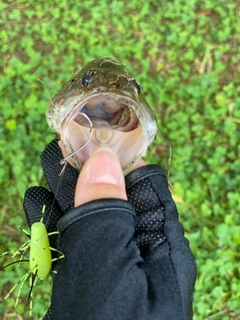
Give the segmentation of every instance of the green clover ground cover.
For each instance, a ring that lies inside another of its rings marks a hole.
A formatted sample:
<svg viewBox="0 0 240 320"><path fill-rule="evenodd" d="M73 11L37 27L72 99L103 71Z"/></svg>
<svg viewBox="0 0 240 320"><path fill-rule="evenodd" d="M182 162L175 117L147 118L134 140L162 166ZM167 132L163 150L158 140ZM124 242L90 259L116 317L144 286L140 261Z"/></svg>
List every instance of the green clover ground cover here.
<svg viewBox="0 0 240 320"><path fill-rule="evenodd" d="M147 162L160 164L166 169L170 143L172 151L170 180L176 191L174 197L178 206L181 220L198 264L198 277L194 299L194 320L210 319L219 320L240 319L240 229L239 225L240 203L239 191L240 181L239 135L240 115L240 5L237 0L209 0L137 1L87 0L79 2L62 0L44 1L23 0L19 1L0 1L0 150L1 154L0 161L0 243L1 251L19 247L26 239L17 227L21 225L27 228L22 208L24 190L33 185L45 184L40 164L39 154L55 135L47 126L44 114L50 97L77 71L87 62L95 58L109 56L127 64L127 69L141 83L142 91L156 112L160 133L149 150ZM27 269L27 264L19 267L15 265L1 272L0 283L0 316L14 313L28 320L28 285L23 286L18 307L13 309L17 291L5 302L2 298ZM38 319L45 311L49 302L51 288L49 280L39 281L34 291L34 307L32 319ZM5 257L0 260L1 265L9 260Z"/></svg>

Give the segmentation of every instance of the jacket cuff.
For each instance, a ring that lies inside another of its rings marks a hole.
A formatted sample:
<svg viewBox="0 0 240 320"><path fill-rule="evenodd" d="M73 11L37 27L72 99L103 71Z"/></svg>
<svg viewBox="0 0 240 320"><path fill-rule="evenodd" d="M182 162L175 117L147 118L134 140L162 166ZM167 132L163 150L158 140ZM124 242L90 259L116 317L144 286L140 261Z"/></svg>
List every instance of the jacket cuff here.
<svg viewBox="0 0 240 320"><path fill-rule="evenodd" d="M112 212L116 211L126 213L126 212L136 218L135 210L133 205L129 202L121 199L111 198L105 198L107 199L102 199L91 201L79 206L72 209L61 218L58 222L57 226L60 234L64 232L66 228L78 220L91 215L106 212L112 211Z"/></svg>

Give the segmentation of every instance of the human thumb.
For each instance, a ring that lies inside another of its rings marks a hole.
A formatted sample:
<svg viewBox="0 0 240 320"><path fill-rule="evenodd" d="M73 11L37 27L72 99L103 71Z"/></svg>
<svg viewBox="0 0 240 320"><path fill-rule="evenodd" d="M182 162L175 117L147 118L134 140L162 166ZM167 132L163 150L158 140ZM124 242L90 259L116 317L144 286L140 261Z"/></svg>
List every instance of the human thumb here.
<svg viewBox="0 0 240 320"><path fill-rule="evenodd" d="M75 193L75 207L90 201L105 198L116 198L120 199L127 200L125 188L125 182L124 177L118 157L112 149L108 147L99 147L93 154L86 162L81 170L78 180Z"/></svg>

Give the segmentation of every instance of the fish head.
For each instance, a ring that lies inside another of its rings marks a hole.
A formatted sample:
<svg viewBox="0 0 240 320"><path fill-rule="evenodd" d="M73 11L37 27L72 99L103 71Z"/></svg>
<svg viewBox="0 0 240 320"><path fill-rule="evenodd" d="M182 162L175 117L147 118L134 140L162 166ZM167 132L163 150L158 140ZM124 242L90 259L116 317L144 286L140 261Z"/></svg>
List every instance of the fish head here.
<svg viewBox="0 0 240 320"><path fill-rule="evenodd" d="M70 154L85 146L72 156L71 160L76 168L80 170L82 166L98 147L107 146L113 149L117 154L125 175L130 171L141 157L145 155L148 147L154 138L157 128L155 116L141 92L140 85L135 79L127 74L122 65L111 59L105 58L94 60L85 65L85 67L70 80L53 96L47 109L46 116L49 126L57 132L66 150L67 154Z"/></svg>

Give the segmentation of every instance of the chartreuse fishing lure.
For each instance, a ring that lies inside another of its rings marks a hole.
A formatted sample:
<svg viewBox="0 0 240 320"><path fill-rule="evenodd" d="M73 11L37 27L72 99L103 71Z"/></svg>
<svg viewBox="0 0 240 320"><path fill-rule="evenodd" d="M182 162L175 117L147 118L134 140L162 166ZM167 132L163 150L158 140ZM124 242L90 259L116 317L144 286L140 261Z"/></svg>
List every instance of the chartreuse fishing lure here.
<svg viewBox="0 0 240 320"><path fill-rule="evenodd" d="M31 232L30 234L25 230L21 227L19 228L30 238L20 248L14 251L7 251L1 254L0 257L8 254L12 254L12 258L20 256L19 260L10 263L0 268L0 270L3 270L9 266L16 263L20 264L22 262L29 262L29 269L15 285L11 289L5 297L6 300L16 288L18 285L19 287L15 303L15 307L17 306L22 288L25 281L29 278L30 280L30 289L28 299L30 302L30 310L29 314L32 315L32 295L33 287L36 285L37 279L44 280L49 274L51 270L52 266L52 262L64 258L64 255L60 251L56 249L51 247L49 241L49 236L53 235L58 234L58 231L53 232L49 233L47 231L46 226L43 222L44 215L46 206L43 206L42 212L42 216L39 222L33 223L31 227ZM57 189L56 193L57 193L67 164L67 160L78 152L82 149L90 142L92 135L93 124L88 116L80 113L89 123L90 130L89 131L89 137L85 144L81 146L78 150L69 155L59 162L64 165L59 175L61 177L58 183ZM52 254L51 251L55 251L59 254L57 258L52 258ZM26 252L29 248L30 250L29 257L27 257ZM56 194L52 204L52 208L56 198Z"/></svg>
<svg viewBox="0 0 240 320"><path fill-rule="evenodd" d="M0 268L0 270L3 270L9 266L16 263L20 264L22 262L29 262L29 269L21 278L11 289L7 294L4 299L8 299L12 292L19 286L19 287L14 307L18 305L20 295L23 285L28 278L30 279L30 289L28 297L30 304L29 315L32 315L32 310L33 302L32 295L33 287L36 285L37 279L44 280L49 274L51 270L52 266L52 262L63 258L64 256L60 251L56 249L51 247L49 241L49 236L56 234L58 234L58 231L47 233L46 225L43 222L43 217L45 210L45 205L42 211L43 214L41 220L32 224L31 229L31 233L29 233L21 227L19 228L30 238L20 248L14 251L7 251L1 254L0 257L8 254L12 254L12 258L20 255L20 259L12 262ZM58 257L53 259L51 251L55 251L59 253ZM30 249L29 258L26 253L28 249Z"/></svg>

